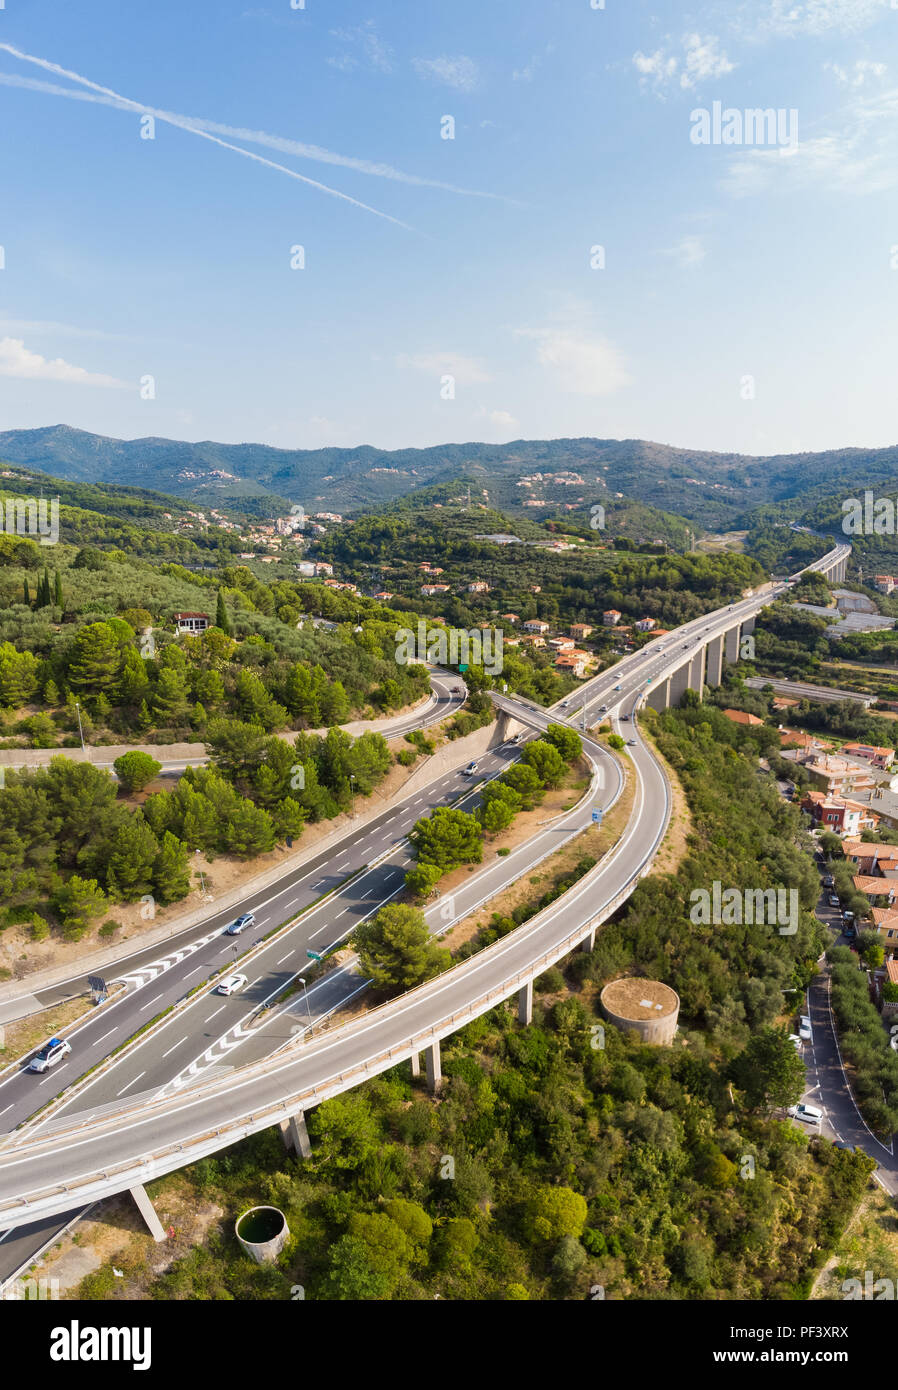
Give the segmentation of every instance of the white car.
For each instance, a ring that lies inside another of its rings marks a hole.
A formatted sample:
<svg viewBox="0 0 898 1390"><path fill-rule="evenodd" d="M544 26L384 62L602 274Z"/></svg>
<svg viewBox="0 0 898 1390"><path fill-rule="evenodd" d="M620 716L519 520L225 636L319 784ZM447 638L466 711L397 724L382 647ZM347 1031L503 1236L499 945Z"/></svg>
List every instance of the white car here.
<svg viewBox="0 0 898 1390"><path fill-rule="evenodd" d="M53 1036L48 1043L35 1054L28 1066L28 1070L37 1073L44 1073L62 1061L71 1053L71 1043Z"/></svg>
<svg viewBox="0 0 898 1390"><path fill-rule="evenodd" d="M801 1016L799 1020L799 1035L803 1041L812 1041L812 1030L811 1021L808 1016Z"/></svg>
<svg viewBox="0 0 898 1390"><path fill-rule="evenodd" d="M228 977L219 983L215 992L219 994L229 996L242 990L247 982L247 978L245 974L237 973Z"/></svg>
<svg viewBox="0 0 898 1390"><path fill-rule="evenodd" d="M795 1118L810 1124L818 1124L822 1117L822 1110L813 1106L802 1104L798 1104L789 1108L787 1113L791 1118Z"/></svg>
<svg viewBox="0 0 898 1390"><path fill-rule="evenodd" d="M799 1054L802 1050L802 1038L797 1034L789 1034L789 1040L793 1045L795 1049Z"/></svg>
<svg viewBox="0 0 898 1390"><path fill-rule="evenodd" d="M463 775L468 776L472 776L477 770L478 765L476 760L472 760L463 770Z"/></svg>

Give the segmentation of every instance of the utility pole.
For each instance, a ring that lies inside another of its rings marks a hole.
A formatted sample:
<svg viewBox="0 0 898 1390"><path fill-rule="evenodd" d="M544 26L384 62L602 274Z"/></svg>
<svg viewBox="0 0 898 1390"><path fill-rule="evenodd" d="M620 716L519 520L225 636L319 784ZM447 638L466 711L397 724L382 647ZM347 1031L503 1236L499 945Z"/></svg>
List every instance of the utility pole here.
<svg viewBox="0 0 898 1390"><path fill-rule="evenodd" d="M86 751L82 725L80 711L80 704L76 699L75 704L78 720L80 738L81 740L82 752Z"/></svg>

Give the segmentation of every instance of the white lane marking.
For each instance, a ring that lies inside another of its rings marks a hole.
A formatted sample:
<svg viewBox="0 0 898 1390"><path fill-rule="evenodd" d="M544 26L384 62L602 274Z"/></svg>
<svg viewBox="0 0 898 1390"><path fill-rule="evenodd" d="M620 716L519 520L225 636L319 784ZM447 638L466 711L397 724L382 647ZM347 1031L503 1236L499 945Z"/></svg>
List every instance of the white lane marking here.
<svg viewBox="0 0 898 1390"><path fill-rule="evenodd" d="M186 1035L183 1037L164 1053L162 1055L163 1059L169 1055L173 1051L187 1041Z"/></svg>
<svg viewBox="0 0 898 1390"><path fill-rule="evenodd" d="M0 1116L6 1113L9 1109L13 1108L13 1103L11 1103L2 1111L0 1111Z"/></svg>
<svg viewBox="0 0 898 1390"><path fill-rule="evenodd" d="M110 1036L111 1036L115 1029L111 1029L100 1038L101 1039L96 1040L98 1043L103 1041Z"/></svg>
<svg viewBox="0 0 898 1390"><path fill-rule="evenodd" d="M124 1087L118 1094L119 1097L146 1074L146 1071L142 1072Z"/></svg>
<svg viewBox="0 0 898 1390"><path fill-rule="evenodd" d="M209 1022L220 1013L223 1011L226 1006L223 1005L211 1015L207 1017L207 1019L203 1021L207 1023Z"/></svg>
<svg viewBox="0 0 898 1390"><path fill-rule="evenodd" d="M295 950L291 950L277 961L275 965L279 965L288 959L291 955L295 954Z"/></svg>
<svg viewBox="0 0 898 1390"><path fill-rule="evenodd" d="M150 1000L137 1011L143 1012L153 1004L163 997L161 993L159 996L155 996L154 998Z"/></svg>

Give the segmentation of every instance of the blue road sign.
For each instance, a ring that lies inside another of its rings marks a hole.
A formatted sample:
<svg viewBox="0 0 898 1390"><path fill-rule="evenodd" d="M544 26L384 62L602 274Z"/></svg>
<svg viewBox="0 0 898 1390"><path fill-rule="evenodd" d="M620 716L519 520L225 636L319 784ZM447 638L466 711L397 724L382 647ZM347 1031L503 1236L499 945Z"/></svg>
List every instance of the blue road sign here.
<svg viewBox="0 0 898 1390"><path fill-rule="evenodd" d="M603 810L598 808L593 808L592 813L592 819L593 823L601 823L603 816Z"/></svg>

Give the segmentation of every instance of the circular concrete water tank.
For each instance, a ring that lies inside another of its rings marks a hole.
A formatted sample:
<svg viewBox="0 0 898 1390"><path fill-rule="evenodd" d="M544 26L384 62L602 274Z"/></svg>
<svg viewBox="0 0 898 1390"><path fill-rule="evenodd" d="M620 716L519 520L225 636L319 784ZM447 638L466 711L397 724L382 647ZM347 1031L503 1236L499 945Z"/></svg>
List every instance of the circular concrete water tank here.
<svg viewBox="0 0 898 1390"><path fill-rule="evenodd" d="M601 1005L607 1019L619 1028L636 1032L644 1042L655 1044L670 1044L676 1034L680 1001L676 991L663 983L648 979L626 977L611 982L603 988L600 998Z"/></svg>
<svg viewBox="0 0 898 1390"><path fill-rule="evenodd" d="M256 1206L246 1211L235 1223L235 1233L243 1249L258 1263L273 1262L282 1251L289 1235L288 1225L283 1212L272 1206Z"/></svg>

